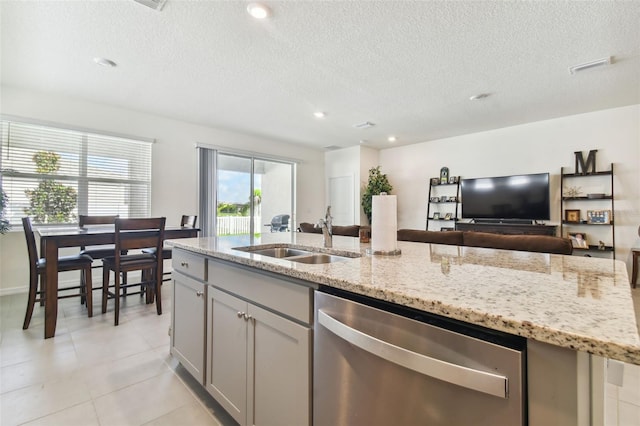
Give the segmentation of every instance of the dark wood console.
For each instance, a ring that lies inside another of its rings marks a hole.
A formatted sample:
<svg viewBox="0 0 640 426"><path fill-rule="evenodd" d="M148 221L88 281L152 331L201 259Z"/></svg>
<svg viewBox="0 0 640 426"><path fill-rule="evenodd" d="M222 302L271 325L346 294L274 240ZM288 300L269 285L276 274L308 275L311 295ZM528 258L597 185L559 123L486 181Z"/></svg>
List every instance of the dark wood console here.
<svg viewBox="0 0 640 426"><path fill-rule="evenodd" d="M465 231L472 231L493 233L502 234L518 234L541 235L545 235L556 236L557 226L549 225L518 224L498 223L468 223L456 222L456 230Z"/></svg>

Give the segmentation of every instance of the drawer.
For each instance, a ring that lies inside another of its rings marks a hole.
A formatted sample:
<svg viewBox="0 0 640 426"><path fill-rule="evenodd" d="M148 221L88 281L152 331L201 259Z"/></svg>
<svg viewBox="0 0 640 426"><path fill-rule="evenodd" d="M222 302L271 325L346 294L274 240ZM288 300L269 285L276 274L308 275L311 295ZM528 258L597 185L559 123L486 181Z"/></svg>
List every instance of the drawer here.
<svg viewBox="0 0 640 426"><path fill-rule="evenodd" d="M281 279L275 276L249 268L222 261L209 259L209 266L211 273L207 283L243 299L299 321L306 324L311 324L313 319L313 290L310 283L293 279Z"/></svg>
<svg viewBox="0 0 640 426"><path fill-rule="evenodd" d="M198 280L205 281L206 279L206 260L204 256L193 254L184 250L174 248L172 251L172 266L174 270Z"/></svg>

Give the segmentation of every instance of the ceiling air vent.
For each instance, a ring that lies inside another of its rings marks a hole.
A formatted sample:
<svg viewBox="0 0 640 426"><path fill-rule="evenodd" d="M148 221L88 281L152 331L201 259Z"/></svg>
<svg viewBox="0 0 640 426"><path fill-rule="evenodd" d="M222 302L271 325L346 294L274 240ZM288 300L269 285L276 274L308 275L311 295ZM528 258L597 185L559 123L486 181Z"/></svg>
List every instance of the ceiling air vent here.
<svg viewBox="0 0 640 426"><path fill-rule="evenodd" d="M341 147L335 145L331 145L329 146L325 146L324 149L328 151L334 150L341 149Z"/></svg>
<svg viewBox="0 0 640 426"><path fill-rule="evenodd" d="M136 2L143 5L158 11L162 10L167 0L133 0Z"/></svg>

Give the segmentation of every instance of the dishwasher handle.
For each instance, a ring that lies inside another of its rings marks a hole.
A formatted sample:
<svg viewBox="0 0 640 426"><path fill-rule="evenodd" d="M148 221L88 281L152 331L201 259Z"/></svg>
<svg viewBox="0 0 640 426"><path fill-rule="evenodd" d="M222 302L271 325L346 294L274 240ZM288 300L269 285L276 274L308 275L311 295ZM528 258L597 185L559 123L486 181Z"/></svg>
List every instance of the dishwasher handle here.
<svg viewBox="0 0 640 426"><path fill-rule="evenodd" d="M508 395L508 378L500 375L473 369L444 361L408 350L364 333L349 326L332 317L322 310L318 310L318 322L328 330L340 338L370 353L393 363L425 375L463 387L506 399Z"/></svg>

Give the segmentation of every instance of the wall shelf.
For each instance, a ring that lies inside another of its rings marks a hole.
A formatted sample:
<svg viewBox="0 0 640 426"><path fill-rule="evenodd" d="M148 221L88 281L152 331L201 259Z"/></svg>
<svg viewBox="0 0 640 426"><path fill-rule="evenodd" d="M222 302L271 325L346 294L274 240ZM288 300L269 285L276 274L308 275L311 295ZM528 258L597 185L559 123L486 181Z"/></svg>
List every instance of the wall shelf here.
<svg viewBox="0 0 640 426"><path fill-rule="evenodd" d="M587 248L574 247L574 254L599 252L610 253L615 260L614 187L614 166L612 162L609 170L582 174L578 173L565 173L565 167L561 168L560 181L561 200L560 207L561 220L560 225L560 234L564 237L570 237L570 234L586 234L587 243L601 241L605 243L605 247L595 244L589 244ZM600 197L576 196L565 196L566 190L565 185L583 183L590 185L596 185L600 188L598 193L609 192ZM583 219L583 210L590 211L608 211L608 221L604 223L593 223ZM579 221L566 220L567 211L574 211L579 210ZM579 231L587 226L593 232L598 232L594 234ZM609 232L596 230L609 228Z"/></svg>
<svg viewBox="0 0 640 426"><path fill-rule="evenodd" d="M425 229L429 230L429 223L430 221L446 227L445 223L450 223L455 224L459 219L458 215L460 203L460 176L450 177L456 182L440 183L439 178L434 178L430 179L427 207L427 216ZM447 220L446 215L452 216ZM430 229L433 230L443 230L441 229ZM434 217L434 215L439 215L439 217Z"/></svg>

